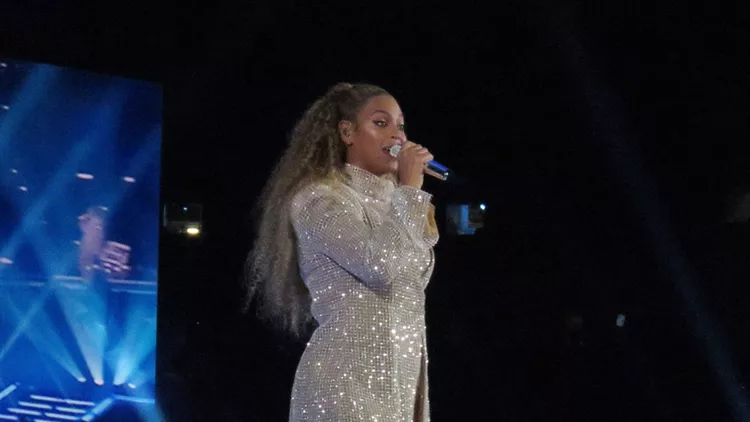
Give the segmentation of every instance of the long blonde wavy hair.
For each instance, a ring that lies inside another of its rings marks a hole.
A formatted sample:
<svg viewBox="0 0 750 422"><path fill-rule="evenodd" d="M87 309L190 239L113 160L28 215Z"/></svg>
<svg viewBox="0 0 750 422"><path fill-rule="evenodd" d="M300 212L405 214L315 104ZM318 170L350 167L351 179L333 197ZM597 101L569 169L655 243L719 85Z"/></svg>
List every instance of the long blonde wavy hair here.
<svg viewBox="0 0 750 422"><path fill-rule="evenodd" d="M387 91L374 85L339 83L330 88L325 95L319 98L304 112L291 133L288 146L274 168L256 206L256 212L259 216L256 239L246 261L246 278L247 297L245 310L249 309L253 301L257 302L258 316L270 322L277 328L299 339L307 332L313 320L310 310L311 298L299 272L296 238L290 219L290 207L293 196L302 188L310 183L323 180L345 180L343 169L346 157L346 147L340 138L338 124L343 120L355 122L358 113L369 100L379 95L389 95Z"/></svg>

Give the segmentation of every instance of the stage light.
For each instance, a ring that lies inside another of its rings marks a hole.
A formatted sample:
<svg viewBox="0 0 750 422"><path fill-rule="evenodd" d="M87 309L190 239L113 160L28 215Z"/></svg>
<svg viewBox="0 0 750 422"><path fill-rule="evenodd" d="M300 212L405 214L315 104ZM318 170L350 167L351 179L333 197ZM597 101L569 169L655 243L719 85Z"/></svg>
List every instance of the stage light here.
<svg viewBox="0 0 750 422"><path fill-rule="evenodd" d="M102 386L104 384L103 380L99 379L97 379L94 381L96 385Z"/></svg>
<svg viewBox="0 0 750 422"><path fill-rule="evenodd" d="M1 62L0 63L0 68L7 68L7 63Z"/></svg>
<svg viewBox="0 0 750 422"><path fill-rule="evenodd" d="M169 204L165 204L163 210L163 226L169 233L182 236L186 235L195 237L201 234L203 221L202 216L202 207L200 204L180 203L173 203Z"/></svg>
<svg viewBox="0 0 750 422"><path fill-rule="evenodd" d="M24 192L28 192L28 188L25 186L19 186L19 190L23 191Z"/></svg>
<svg viewBox="0 0 750 422"><path fill-rule="evenodd" d="M114 399L110 398L107 398L92 409L90 413L81 418L80 420L87 422L93 421L96 417L102 414L114 403Z"/></svg>
<svg viewBox="0 0 750 422"><path fill-rule="evenodd" d="M624 326L626 322L626 315L624 314L618 314L617 317L616 322L616 326L621 328L624 327Z"/></svg>
<svg viewBox="0 0 750 422"><path fill-rule="evenodd" d="M49 418L53 418L62 420L66 420L75 421L79 420L79 417L56 413L49 412L45 412L45 416Z"/></svg>
<svg viewBox="0 0 750 422"><path fill-rule="evenodd" d="M0 357L6 354L22 334L40 351L44 350L63 368L75 379L83 375L78 368L55 328L54 323L46 312L37 312L44 302L44 297L40 298L35 295L25 297L17 295L15 301L6 296L0 297L0 309L3 309L17 326L0 351ZM34 321L32 325L29 321L32 317Z"/></svg>
<svg viewBox="0 0 750 422"><path fill-rule="evenodd" d="M18 388L17 385L11 385L2 391L0 391L0 400L1 400L9 395Z"/></svg>
<svg viewBox="0 0 750 422"><path fill-rule="evenodd" d="M70 407L56 406L55 410L68 413L79 414L86 414L86 411L82 409L74 408Z"/></svg>
<svg viewBox="0 0 750 422"><path fill-rule="evenodd" d="M18 174L18 170L16 169L11 169L11 173L16 174Z"/></svg>
<svg viewBox="0 0 750 422"><path fill-rule="evenodd" d="M46 396L34 394L31 394L31 398L38 401L66 404L71 405L82 406L86 406L91 407L95 405L95 403L88 401L75 400L69 399L65 399L57 397Z"/></svg>
<svg viewBox="0 0 750 422"><path fill-rule="evenodd" d="M123 180L128 183L135 183L135 178L128 176L124 177L123 176Z"/></svg>
<svg viewBox="0 0 750 422"><path fill-rule="evenodd" d="M87 381L86 378L82 377L78 377L77 380L82 383L85 383Z"/></svg>
<svg viewBox="0 0 750 422"><path fill-rule="evenodd" d="M34 416L42 416L42 413L38 411L33 411L24 409L16 408L8 408L7 410L12 413L16 414Z"/></svg>
<svg viewBox="0 0 750 422"><path fill-rule="evenodd" d="M144 305L131 307L124 323L123 331L124 335L122 340L116 348L122 351L114 361L114 374L113 385L125 387L131 385L141 386L150 381L153 376L143 372L139 369L150 354L154 352L156 341L156 318L152 307Z"/></svg>
<svg viewBox="0 0 750 422"><path fill-rule="evenodd" d="M11 259L4 257L0 257L0 264L11 265L13 264L13 261Z"/></svg>
<svg viewBox="0 0 750 422"><path fill-rule="evenodd" d="M486 206L484 203L471 205L469 204L449 204L446 209L447 227L447 233L453 235L475 235L477 230L484 227L484 218Z"/></svg>
<svg viewBox="0 0 750 422"><path fill-rule="evenodd" d="M1 106L0 106L3 110L7 111L9 110L9 106L7 105L3 105Z"/></svg>
<svg viewBox="0 0 750 422"><path fill-rule="evenodd" d="M19 401L18 403L20 406L38 409L48 410L52 410L52 406L45 404L39 404L31 402L23 401Z"/></svg>
<svg viewBox="0 0 750 422"><path fill-rule="evenodd" d="M68 295L57 295L57 300L63 312L65 319L70 327L91 377L98 385L102 385L103 373L103 361L104 347L106 339L106 334L101 311L94 307L87 313L85 318L81 318L78 307L81 299ZM84 377L84 373L76 368L76 371L69 371L76 380L79 377Z"/></svg>
<svg viewBox="0 0 750 422"><path fill-rule="evenodd" d="M135 389L136 387L136 385L132 383L129 383L128 386L129 387L132 389Z"/></svg>
<svg viewBox="0 0 750 422"><path fill-rule="evenodd" d="M145 398L133 397L118 395L114 395L113 397L118 400L132 403L147 404L156 404L154 399Z"/></svg>
<svg viewBox="0 0 750 422"><path fill-rule="evenodd" d="M20 415L38 416L42 416L42 412L37 412L36 410L32 410L20 409L16 407L10 407L9 409L8 407L8 412L14 413Z"/></svg>
<svg viewBox="0 0 750 422"><path fill-rule="evenodd" d="M94 176L90 174L86 173L78 173L76 174L77 178L84 180L93 180L94 178Z"/></svg>

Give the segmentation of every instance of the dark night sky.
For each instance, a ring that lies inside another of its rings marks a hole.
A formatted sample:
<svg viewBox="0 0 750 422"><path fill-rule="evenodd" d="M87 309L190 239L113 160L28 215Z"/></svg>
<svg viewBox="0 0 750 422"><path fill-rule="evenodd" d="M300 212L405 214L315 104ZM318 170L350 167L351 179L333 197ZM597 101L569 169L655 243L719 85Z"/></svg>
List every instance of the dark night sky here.
<svg viewBox="0 0 750 422"><path fill-rule="evenodd" d="M518 1L501 3L492 10L475 2L421 4L417 2L321 5L285 0L275 2L133 3L68 6L26 1L24 7L0 6L0 56L48 62L157 81L164 85L163 200L199 202L205 206L206 235L199 245L187 246L174 239L163 240L160 297L160 360L171 395L163 406L175 413L189 401L196 420L206 420L204 408L222 406L222 421L283 418L299 347L268 333L238 313L241 264L252 237L247 215L293 124L308 104L337 81L367 81L388 88L403 105L410 137L429 146L434 155L466 179L462 185L428 184L438 202L481 201L488 204L487 227L468 240L444 237L438 248L438 268L427 294L434 420L697 420L726 411L706 360L673 283L661 270L665 257L656 253L643 209L659 209L696 268L719 237L723 197L733 185L750 182L747 147L748 30L736 8L671 2ZM571 309L585 316L589 348L570 352L561 344L562 316ZM611 327L618 312L630 313L633 321L626 336Z"/></svg>

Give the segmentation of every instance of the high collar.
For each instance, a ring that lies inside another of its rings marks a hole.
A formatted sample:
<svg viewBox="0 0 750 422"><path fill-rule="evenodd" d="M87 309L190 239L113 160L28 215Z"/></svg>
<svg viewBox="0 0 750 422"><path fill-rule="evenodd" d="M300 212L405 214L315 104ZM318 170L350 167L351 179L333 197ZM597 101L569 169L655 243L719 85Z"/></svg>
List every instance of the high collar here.
<svg viewBox="0 0 750 422"><path fill-rule="evenodd" d="M358 192L369 197L379 200L387 200L390 196L395 188L395 181L392 175L388 175L378 176L359 167L346 163L345 166L345 172L350 178L348 185Z"/></svg>

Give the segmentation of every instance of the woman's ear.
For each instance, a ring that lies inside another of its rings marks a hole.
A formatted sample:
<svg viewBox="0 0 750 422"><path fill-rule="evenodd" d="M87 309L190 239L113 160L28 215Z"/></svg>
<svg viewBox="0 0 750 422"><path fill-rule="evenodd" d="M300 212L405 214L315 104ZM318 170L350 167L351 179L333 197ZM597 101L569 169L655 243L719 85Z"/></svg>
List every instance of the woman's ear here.
<svg viewBox="0 0 750 422"><path fill-rule="evenodd" d="M339 134L341 139L347 146L351 146L352 144L351 136L354 128L354 126L352 122L345 120L341 120L338 125Z"/></svg>

